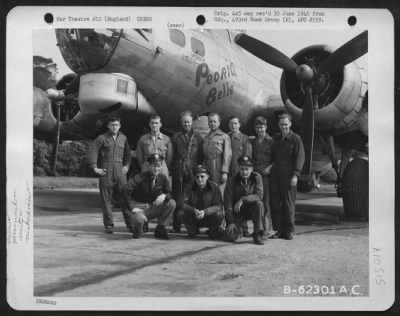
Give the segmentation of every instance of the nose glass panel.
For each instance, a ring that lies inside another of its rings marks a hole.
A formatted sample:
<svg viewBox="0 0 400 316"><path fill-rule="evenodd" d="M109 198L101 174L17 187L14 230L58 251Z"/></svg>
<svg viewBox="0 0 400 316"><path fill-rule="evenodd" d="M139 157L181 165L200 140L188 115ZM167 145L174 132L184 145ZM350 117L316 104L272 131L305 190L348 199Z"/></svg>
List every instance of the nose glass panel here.
<svg viewBox="0 0 400 316"><path fill-rule="evenodd" d="M123 29L57 29L56 34L58 45L67 65L74 71L78 73L93 71L103 68L107 64L113 53L117 45Z"/></svg>

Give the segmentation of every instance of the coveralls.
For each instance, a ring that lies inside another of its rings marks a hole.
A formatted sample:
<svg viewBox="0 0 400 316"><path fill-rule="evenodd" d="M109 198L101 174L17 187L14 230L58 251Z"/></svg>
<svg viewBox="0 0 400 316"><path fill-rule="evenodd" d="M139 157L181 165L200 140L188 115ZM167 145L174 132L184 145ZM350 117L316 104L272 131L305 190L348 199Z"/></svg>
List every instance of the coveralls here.
<svg viewBox="0 0 400 316"><path fill-rule="evenodd" d="M157 153L163 156L164 160L162 163L162 168L161 172L168 177L169 173L168 169L170 166L173 156L173 151L172 144L169 137L161 133L160 133L153 139L150 133L148 133L142 136L141 136L137 144L136 151L136 157L142 172L148 171L150 169L150 165L147 159L151 154Z"/></svg>
<svg viewBox="0 0 400 316"><path fill-rule="evenodd" d="M122 175L122 166L129 166L131 158L130 151L126 136L119 132L115 140L109 131L104 134L98 136L94 141L91 146L88 157L89 163L92 168L96 168L107 169L106 175L99 177L99 188L103 211L103 223L105 227L114 227L113 216L111 206L111 200L113 192L116 188L120 194L127 182L126 175Z"/></svg>
<svg viewBox="0 0 400 316"><path fill-rule="evenodd" d="M274 142L272 146L272 152L273 166L271 172L271 191L272 221L274 230L281 233L293 233L295 224L295 205L297 186L291 186L290 182L293 175L299 176L303 166L305 158L304 148L300 136L291 131L284 139L280 133L274 137Z"/></svg>
<svg viewBox="0 0 400 316"><path fill-rule="evenodd" d="M149 170L138 174L131 178L123 190L124 205L123 212L125 220L129 225L128 227L131 231L135 225L143 227L144 222L142 217L136 217L131 211L136 206L136 202L150 204L144 211L144 215L150 220L154 218L158 218L158 225L162 225L164 226L168 225L172 214L176 206L175 202L171 197L171 192L168 178L164 174L160 173L155 177ZM162 194L166 194L166 198L162 204L157 206L153 204L157 197Z"/></svg>
<svg viewBox="0 0 400 316"><path fill-rule="evenodd" d="M193 175L193 169L202 162L201 155L201 148L202 138L200 134L192 131L186 133L182 131L173 135L172 139L173 155L172 165L171 169L172 173L172 190L173 196L178 206L174 213L173 225L176 230L179 230L180 226L179 219L176 217L182 203L183 195L185 187L194 180Z"/></svg>
<svg viewBox="0 0 400 316"><path fill-rule="evenodd" d="M214 131L212 131L203 138L202 152L204 161L204 165L207 167L210 173L210 180L217 183L219 186L221 183L221 173L223 172L228 174L232 156L231 142L229 136L225 133L218 129Z"/></svg>
<svg viewBox="0 0 400 316"><path fill-rule="evenodd" d="M234 224L241 228L244 220L252 220L254 228L254 234L263 231L264 205L262 200L263 196L263 185L261 175L256 172L252 172L250 176L247 180L247 182L241 177L239 173L236 176L229 178L224 194L225 217L227 225ZM234 205L241 199L243 203L238 213L233 212Z"/></svg>
<svg viewBox="0 0 400 316"><path fill-rule="evenodd" d="M270 135L266 134L266 135L261 142L258 142L257 138L251 138L252 150L252 156L254 163L254 171L258 172L262 176L263 188L264 196L263 194L263 199L265 211L264 225L265 233L270 235L272 232L271 205L270 177L270 175L263 175L262 171L272 163L272 145L274 141Z"/></svg>
<svg viewBox="0 0 400 316"><path fill-rule="evenodd" d="M208 234L211 239L217 238L218 230L224 216L222 208L223 206L222 196L219 188L217 184L208 180L204 189L200 189L197 183L189 184L185 189L182 209L179 211L178 215L187 228L189 236L194 237L199 227L209 227L209 232ZM195 209L204 210L205 214L202 220L198 220L195 215Z"/></svg>

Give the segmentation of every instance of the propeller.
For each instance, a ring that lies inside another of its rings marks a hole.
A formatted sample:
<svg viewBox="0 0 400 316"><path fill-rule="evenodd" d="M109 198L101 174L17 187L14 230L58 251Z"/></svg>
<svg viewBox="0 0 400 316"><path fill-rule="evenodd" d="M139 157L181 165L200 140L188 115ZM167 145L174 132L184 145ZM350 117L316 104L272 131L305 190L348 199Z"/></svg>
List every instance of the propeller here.
<svg viewBox="0 0 400 316"><path fill-rule="evenodd" d="M295 72L297 77L301 82L301 87L305 95L305 99L302 108L302 116L301 121L302 129L301 133L305 151L305 163L302 172L303 175L310 175L311 170L314 134L315 125L314 116L314 111L319 107L318 102L319 96L325 91L329 84L329 73L334 72L342 68L368 52L368 31L365 31L347 42L336 50L318 66L312 59L299 66L296 62L275 48L267 44L244 33L238 34L235 38L235 42L244 49L266 62L288 72Z"/></svg>
<svg viewBox="0 0 400 316"><path fill-rule="evenodd" d="M59 145L60 141L61 119L61 108L65 109L65 117L69 116L69 111L71 111L73 106L73 99L70 95L78 91L80 77L74 73L70 73L62 77L56 84L56 90L52 89L46 91L47 95L52 101L55 106L56 118L57 123L54 131L53 144L52 152L50 161L51 167L51 174L56 177L56 170L58 150Z"/></svg>
<svg viewBox="0 0 400 316"><path fill-rule="evenodd" d="M313 100L312 89L311 85L306 85L305 90L306 96L304 106L303 104L302 123L302 136L304 145L305 157L305 162L303 168L302 173L309 175L311 170L312 158L313 149L314 131L314 107Z"/></svg>
<svg viewBox="0 0 400 316"><path fill-rule="evenodd" d="M53 176L56 176L56 171L57 157L59 144L60 138L60 126L61 126L60 122L60 118L61 106L60 101L56 101L56 117L57 123L55 129L53 143L53 148L51 158L51 172Z"/></svg>

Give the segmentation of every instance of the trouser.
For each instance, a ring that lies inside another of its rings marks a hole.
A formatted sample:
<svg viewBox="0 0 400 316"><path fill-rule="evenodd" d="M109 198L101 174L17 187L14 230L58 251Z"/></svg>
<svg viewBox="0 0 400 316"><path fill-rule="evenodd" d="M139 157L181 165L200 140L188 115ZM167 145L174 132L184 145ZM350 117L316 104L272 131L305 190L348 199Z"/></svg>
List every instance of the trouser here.
<svg viewBox="0 0 400 316"><path fill-rule="evenodd" d="M253 224L253 229L254 233L256 233L264 230L264 204L261 200L248 203L243 203L240 209L239 213L233 213L234 217L235 224L240 228L242 227L244 221L248 220L252 220Z"/></svg>
<svg viewBox="0 0 400 316"><path fill-rule="evenodd" d="M278 232L291 233L295 230L295 204L297 188L298 187L290 185L290 180L292 176L292 171L286 168L274 168L271 177L271 199L272 221L273 229Z"/></svg>
<svg viewBox="0 0 400 316"><path fill-rule="evenodd" d="M127 180L125 175L120 175L115 177L111 177L107 175L99 178L99 188L100 196L102 204L103 216L103 223L105 227L110 227L114 226L112 208L111 203L113 192L117 191L119 196L121 195L123 187L127 184Z"/></svg>
<svg viewBox="0 0 400 316"><path fill-rule="evenodd" d="M152 205L143 211L143 213L148 220L156 218L158 219L157 224L164 226L168 225L173 212L176 206L175 200L171 199L169 201L157 206L152 204ZM129 210L125 210L126 214L126 218L128 219L129 223L128 228L131 229L135 226L139 226L142 227L146 220L142 215L141 217L139 213L132 214Z"/></svg>
<svg viewBox="0 0 400 316"><path fill-rule="evenodd" d="M223 211L220 210L210 215L204 217L203 219L199 220L196 217L194 211L187 211L179 210L178 216L187 229L189 235L194 236L197 232L198 227L208 227L210 230L209 235L215 234L218 230L224 217Z"/></svg>
<svg viewBox="0 0 400 316"><path fill-rule="evenodd" d="M263 190L264 216L263 224L264 232L267 234L272 234L273 229L272 225L271 210L271 193L270 186L271 188L270 181L270 176L268 175L264 175L263 177L262 175L263 186Z"/></svg>

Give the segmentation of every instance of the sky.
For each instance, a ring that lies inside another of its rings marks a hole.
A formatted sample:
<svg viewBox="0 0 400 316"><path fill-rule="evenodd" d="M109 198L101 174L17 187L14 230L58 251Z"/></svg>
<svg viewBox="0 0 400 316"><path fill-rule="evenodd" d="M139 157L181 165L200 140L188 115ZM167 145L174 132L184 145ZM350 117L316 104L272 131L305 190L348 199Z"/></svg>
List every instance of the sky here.
<svg viewBox="0 0 400 316"><path fill-rule="evenodd" d="M248 31L247 34L255 37L278 49L290 57L294 55L298 51L309 45L322 44L330 45L336 48L340 47L344 43L362 32L358 30L349 30L345 31L341 30L304 30L270 30L254 30ZM57 46L56 38L54 30L42 29L44 30L35 30L33 37L33 54L48 58L52 58L54 62L58 65L58 79L64 75L72 72L65 63ZM358 61L360 65L366 67L366 55Z"/></svg>

